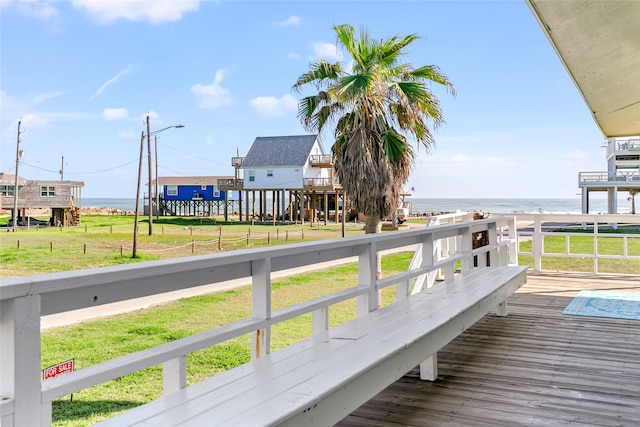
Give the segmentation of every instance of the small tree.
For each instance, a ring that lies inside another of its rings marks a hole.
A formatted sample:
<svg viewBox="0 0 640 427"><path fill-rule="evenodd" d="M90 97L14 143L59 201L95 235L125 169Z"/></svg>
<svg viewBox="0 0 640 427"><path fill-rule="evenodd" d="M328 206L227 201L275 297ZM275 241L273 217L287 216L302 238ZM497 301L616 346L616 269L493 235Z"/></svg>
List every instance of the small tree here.
<svg viewBox="0 0 640 427"><path fill-rule="evenodd" d="M640 194L640 190L629 190L629 193L630 197L626 200L631 201L632 205L631 210L631 214L635 214L636 213L635 206L635 197L639 192Z"/></svg>

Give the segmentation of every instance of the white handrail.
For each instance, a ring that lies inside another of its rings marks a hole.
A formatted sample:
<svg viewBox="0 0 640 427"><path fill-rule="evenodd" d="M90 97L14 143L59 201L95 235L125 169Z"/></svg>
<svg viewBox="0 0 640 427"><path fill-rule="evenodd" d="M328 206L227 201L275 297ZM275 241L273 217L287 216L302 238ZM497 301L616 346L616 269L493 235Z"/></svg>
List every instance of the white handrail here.
<svg viewBox="0 0 640 427"><path fill-rule="evenodd" d="M409 285L417 277L433 271L442 271L445 282L453 277L458 268L463 272L473 267L472 256L490 253L491 267L517 262L517 247L515 235L515 217L502 217L347 238L297 244L93 269L5 279L0 281L0 420L3 426L51 425L51 401L57 398L160 363L166 365L163 371L165 394L185 386L186 355L249 332L253 334L252 357L257 358L270 351L270 332L273 325L306 313L312 313L312 330L314 334L327 330L329 311L332 306L348 299L356 300L356 316L378 309L378 290L396 284L396 298L409 298ZM253 313L251 318L82 369L45 381L40 377L41 357L40 317L44 315L59 313L214 283L245 277L252 282ZM354 258L358 259L358 283L345 290L309 300L280 310L272 311L270 277L274 272L336 260ZM420 268L382 279L376 279L375 261L377 252L422 245L429 247L450 239L458 242L436 257L430 249ZM472 234L488 230L490 245L472 250ZM509 235L505 229L514 230Z"/></svg>

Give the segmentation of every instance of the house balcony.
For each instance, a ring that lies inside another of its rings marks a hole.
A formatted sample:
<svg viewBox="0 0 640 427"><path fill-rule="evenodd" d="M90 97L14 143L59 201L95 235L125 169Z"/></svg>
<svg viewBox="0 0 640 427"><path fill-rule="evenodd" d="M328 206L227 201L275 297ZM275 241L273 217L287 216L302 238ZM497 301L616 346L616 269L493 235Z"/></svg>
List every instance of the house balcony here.
<svg viewBox="0 0 640 427"><path fill-rule="evenodd" d="M636 190L640 189L640 175L638 170L634 170L628 173L620 173L620 171L615 175L610 175L607 171L595 172L579 172L579 188L587 188L588 190L603 191L610 188L616 188L620 191Z"/></svg>
<svg viewBox="0 0 640 427"><path fill-rule="evenodd" d="M303 181L303 186L305 190L313 190L320 191L341 189L342 187L339 182L338 178L332 177L334 178L305 178Z"/></svg>
<svg viewBox="0 0 640 427"><path fill-rule="evenodd" d="M629 139L625 140L610 140L607 146L607 158L611 158L612 156L627 155L636 155L640 154L640 139Z"/></svg>
<svg viewBox="0 0 640 427"><path fill-rule="evenodd" d="M221 190L242 190L244 187L244 180L239 178L234 178L230 179L217 179L217 187Z"/></svg>
<svg viewBox="0 0 640 427"><path fill-rule="evenodd" d="M242 165L244 158L245 157L232 157L231 162L231 166L235 167L236 168L240 168Z"/></svg>
<svg viewBox="0 0 640 427"><path fill-rule="evenodd" d="M333 155L329 154L330 155L311 155L309 159L310 161L311 166L315 167L328 168L332 167L334 162L333 159Z"/></svg>

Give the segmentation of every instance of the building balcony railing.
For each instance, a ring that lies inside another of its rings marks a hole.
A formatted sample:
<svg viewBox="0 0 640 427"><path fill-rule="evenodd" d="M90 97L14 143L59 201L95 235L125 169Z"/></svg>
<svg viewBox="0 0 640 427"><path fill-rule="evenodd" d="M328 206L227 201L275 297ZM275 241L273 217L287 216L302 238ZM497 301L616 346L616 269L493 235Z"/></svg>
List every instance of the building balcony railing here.
<svg viewBox="0 0 640 427"><path fill-rule="evenodd" d="M598 183L619 182L632 182L636 183L640 182L640 177L638 173L628 174L619 174L610 176L608 172L605 171L601 172L579 172L579 184L594 184Z"/></svg>
<svg viewBox="0 0 640 427"><path fill-rule="evenodd" d="M241 167L244 159L244 157L232 157L231 162L231 166L236 167Z"/></svg>
<svg viewBox="0 0 640 427"><path fill-rule="evenodd" d="M333 166L333 155L329 154L330 155L311 155L310 158L310 163L312 166L319 167L329 167Z"/></svg>
<svg viewBox="0 0 640 427"><path fill-rule="evenodd" d="M303 185L305 189L313 189L334 190L342 187L338 179L334 177L332 178L305 178L303 181Z"/></svg>
<svg viewBox="0 0 640 427"><path fill-rule="evenodd" d="M609 142L607 146L607 158L608 158L614 155L627 154L640 154L640 139L629 139L627 140L617 140Z"/></svg>
<svg viewBox="0 0 640 427"><path fill-rule="evenodd" d="M236 178L233 178L229 179L219 179L217 180L217 184L218 188L222 190L226 190L243 189L244 184L243 183L243 179Z"/></svg>

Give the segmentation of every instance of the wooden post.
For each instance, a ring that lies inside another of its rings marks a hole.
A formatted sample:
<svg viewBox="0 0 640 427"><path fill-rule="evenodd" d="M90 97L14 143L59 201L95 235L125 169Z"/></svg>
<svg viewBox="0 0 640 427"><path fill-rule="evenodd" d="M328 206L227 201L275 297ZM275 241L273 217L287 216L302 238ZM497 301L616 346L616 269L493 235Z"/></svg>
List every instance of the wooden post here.
<svg viewBox="0 0 640 427"><path fill-rule="evenodd" d="M50 244L50 252L53 252L53 241L51 241Z"/></svg>
<svg viewBox="0 0 640 427"><path fill-rule="evenodd" d="M114 226L110 225L110 234L114 233L113 232L113 227Z"/></svg>
<svg viewBox="0 0 640 427"><path fill-rule="evenodd" d="M222 250L221 241L221 236L218 236L218 250Z"/></svg>
<svg viewBox="0 0 640 427"><path fill-rule="evenodd" d="M288 242L289 238L289 232L290 231L286 230L285 237L285 241Z"/></svg>
<svg viewBox="0 0 640 427"><path fill-rule="evenodd" d="M120 248L120 256L123 256L123 245L121 245Z"/></svg>
<svg viewBox="0 0 640 427"><path fill-rule="evenodd" d="M20 240L17 240L17 249L20 249Z"/></svg>
<svg viewBox="0 0 640 427"><path fill-rule="evenodd" d="M270 245L271 238L270 237L270 232L268 232L267 235L267 244Z"/></svg>
<svg viewBox="0 0 640 427"><path fill-rule="evenodd" d="M195 253L195 240L192 239L191 244L191 250L192 248L191 252L192 254Z"/></svg>
<svg viewBox="0 0 640 427"><path fill-rule="evenodd" d="M88 244L84 243L83 248L83 252L86 256L87 252L87 245Z"/></svg>

